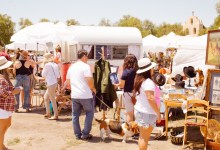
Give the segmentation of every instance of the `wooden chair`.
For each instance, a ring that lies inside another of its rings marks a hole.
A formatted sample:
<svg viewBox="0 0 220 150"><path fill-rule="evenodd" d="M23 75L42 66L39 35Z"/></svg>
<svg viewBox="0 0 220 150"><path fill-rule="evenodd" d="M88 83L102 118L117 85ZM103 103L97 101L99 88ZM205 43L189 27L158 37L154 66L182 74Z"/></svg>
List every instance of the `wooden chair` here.
<svg viewBox="0 0 220 150"><path fill-rule="evenodd" d="M32 99L31 97L31 103L33 107L34 103L36 106L36 110L39 106L40 107L44 105L44 98L42 94L38 92L36 93L37 92L32 92L31 95ZM35 99L36 102L35 103L33 102ZM42 101L41 99L42 97Z"/></svg>
<svg viewBox="0 0 220 150"><path fill-rule="evenodd" d="M44 93L43 95L40 91L40 87L39 82L37 82L34 87L32 92L30 93L31 97L31 103L32 107L35 103L36 106L36 109L39 107L44 105ZM34 104L34 99L36 101ZM41 99L42 97L42 101Z"/></svg>
<svg viewBox="0 0 220 150"><path fill-rule="evenodd" d="M187 111L185 115L184 131L183 144L183 149L185 144L185 142L188 140L186 139L187 133L187 127L190 126L196 126L201 127L202 125L205 129L204 140L204 149L206 149L207 137L208 122L209 110L209 101L201 100L187 100L187 104L186 107Z"/></svg>
<svg viewBox="0 0 220 150"><path fill-rule="evenodd" d="M59 104L58 109L58 113L60 113L63 107L64 109L66 106L67 101L68 102L73 102L71 100L71 96L70 95L66 95L60 94L56 96L56 100Z"/></svg>

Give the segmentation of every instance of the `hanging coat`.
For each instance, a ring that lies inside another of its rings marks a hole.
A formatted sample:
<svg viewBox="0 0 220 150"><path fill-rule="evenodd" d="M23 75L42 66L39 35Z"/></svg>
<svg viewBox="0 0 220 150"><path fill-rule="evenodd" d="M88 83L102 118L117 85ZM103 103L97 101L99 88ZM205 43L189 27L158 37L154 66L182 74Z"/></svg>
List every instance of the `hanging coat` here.
<svg viewBox="0 0 220 150"><path fill-rule="evenodd" d="M111 70L110 69L110 63L108 61L100 59L96 63L95 61L94 76L94 83L97 93L102 93L100 94L104 95L103 102L105 102L108 106L112 108L113 107L113 103L117 98L116 90L115 89L111 82L110 77ZM98 102L99 100L95 101ZM98 103L97 103L98 105L100 104Z"/></svg>

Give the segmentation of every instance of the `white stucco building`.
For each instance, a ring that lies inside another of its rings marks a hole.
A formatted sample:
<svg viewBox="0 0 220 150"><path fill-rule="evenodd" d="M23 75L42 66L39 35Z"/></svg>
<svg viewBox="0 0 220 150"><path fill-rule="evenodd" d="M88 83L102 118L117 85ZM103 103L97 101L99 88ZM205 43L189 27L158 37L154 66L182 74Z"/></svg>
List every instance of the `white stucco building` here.
<svg viewBox="0 0 220 150"><path fill-rule="evenodd" d="M198 35L200 30L204 28L204 26L202 20L201 20L196 16L194 16L194 12L192 12L192 16L190 16L188 20L183 24L183 30L187 30L188 28L189 34L190 35L196 35L196 36Z"/></svg>

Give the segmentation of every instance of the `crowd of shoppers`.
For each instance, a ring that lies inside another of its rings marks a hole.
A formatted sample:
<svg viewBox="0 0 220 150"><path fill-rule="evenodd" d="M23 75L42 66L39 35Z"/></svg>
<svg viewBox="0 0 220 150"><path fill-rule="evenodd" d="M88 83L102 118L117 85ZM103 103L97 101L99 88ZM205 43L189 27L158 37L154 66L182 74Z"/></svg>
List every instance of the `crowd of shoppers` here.
<svg viewBox="0 0 220 150"><path fill-rule="evenodd" d="M119 84L115 84L115 88L123 88L123 96L126 113L126 120L128 123L134 120L139 126L140 132L138 144L140 150L145 150L147 147L150 135L157 122L160 122L160 111L155 99L155 84L152 79L154 71L155 63L150 61L148 58L142 58L138 61L134 54L129 54L124 58L123 70ZM5 149L3 142L4 140L4 135L11 123L11 116L13 111L18 112L20 99L20 92L23 88L24 94L24 102L22 106L28 113L30 110L30 93L33 87L32 81L36 79L32 78L34 74L34 68L36 67L37 63L30 59L29 53L26 51L22 51L17 54L15 62L13 66L13 71L15 75L15 89L8 77L8 73L7 68L13 65L11 61L7 60L5 56L0 56L0 89L1 87L0 96L0 132L1 130L0 139L0 148ZM88 52L85 50L79 50L77 54L78 57L78 61L71 65L67 72L65 85L70 85L71 89L72 111L72 118L73 130L76 138L86 140L93 138L90 132L92 128L92 123L94 115L94 109L93 98L96 93L92 72L89 65L87 64L88 60ZM50 120L58 120L58 112L56 100L56 91L60 75L61 51L60 47L57 47L55 57L50 53L45 53L44 56L42 76L47 85L47 89L44 98L46 110L44 117ZM82 110L84 109L86 116L82 131L79 120ZM54 114L51 117L50 108L50 100L52 104ZM136 103L132 103L132 97L136 97Z"/></svg>

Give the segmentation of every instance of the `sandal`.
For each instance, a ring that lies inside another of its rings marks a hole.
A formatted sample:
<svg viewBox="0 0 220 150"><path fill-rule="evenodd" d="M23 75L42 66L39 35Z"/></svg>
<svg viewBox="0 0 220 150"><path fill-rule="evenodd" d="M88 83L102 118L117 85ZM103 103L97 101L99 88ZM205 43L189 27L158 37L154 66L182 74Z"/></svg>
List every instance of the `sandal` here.
<svg viewBox="0 0 220 150"><path fill-rule="evenodd" d="M58 120L58 116L56 117L51 117L47 119L49 120Z"/></svg>
<svg viewBox="0 0 220 150"><path fill-rule="evenodd" d="M47 118L51 118L51 115L49 114L45 114L44 117Z"/></svg>

